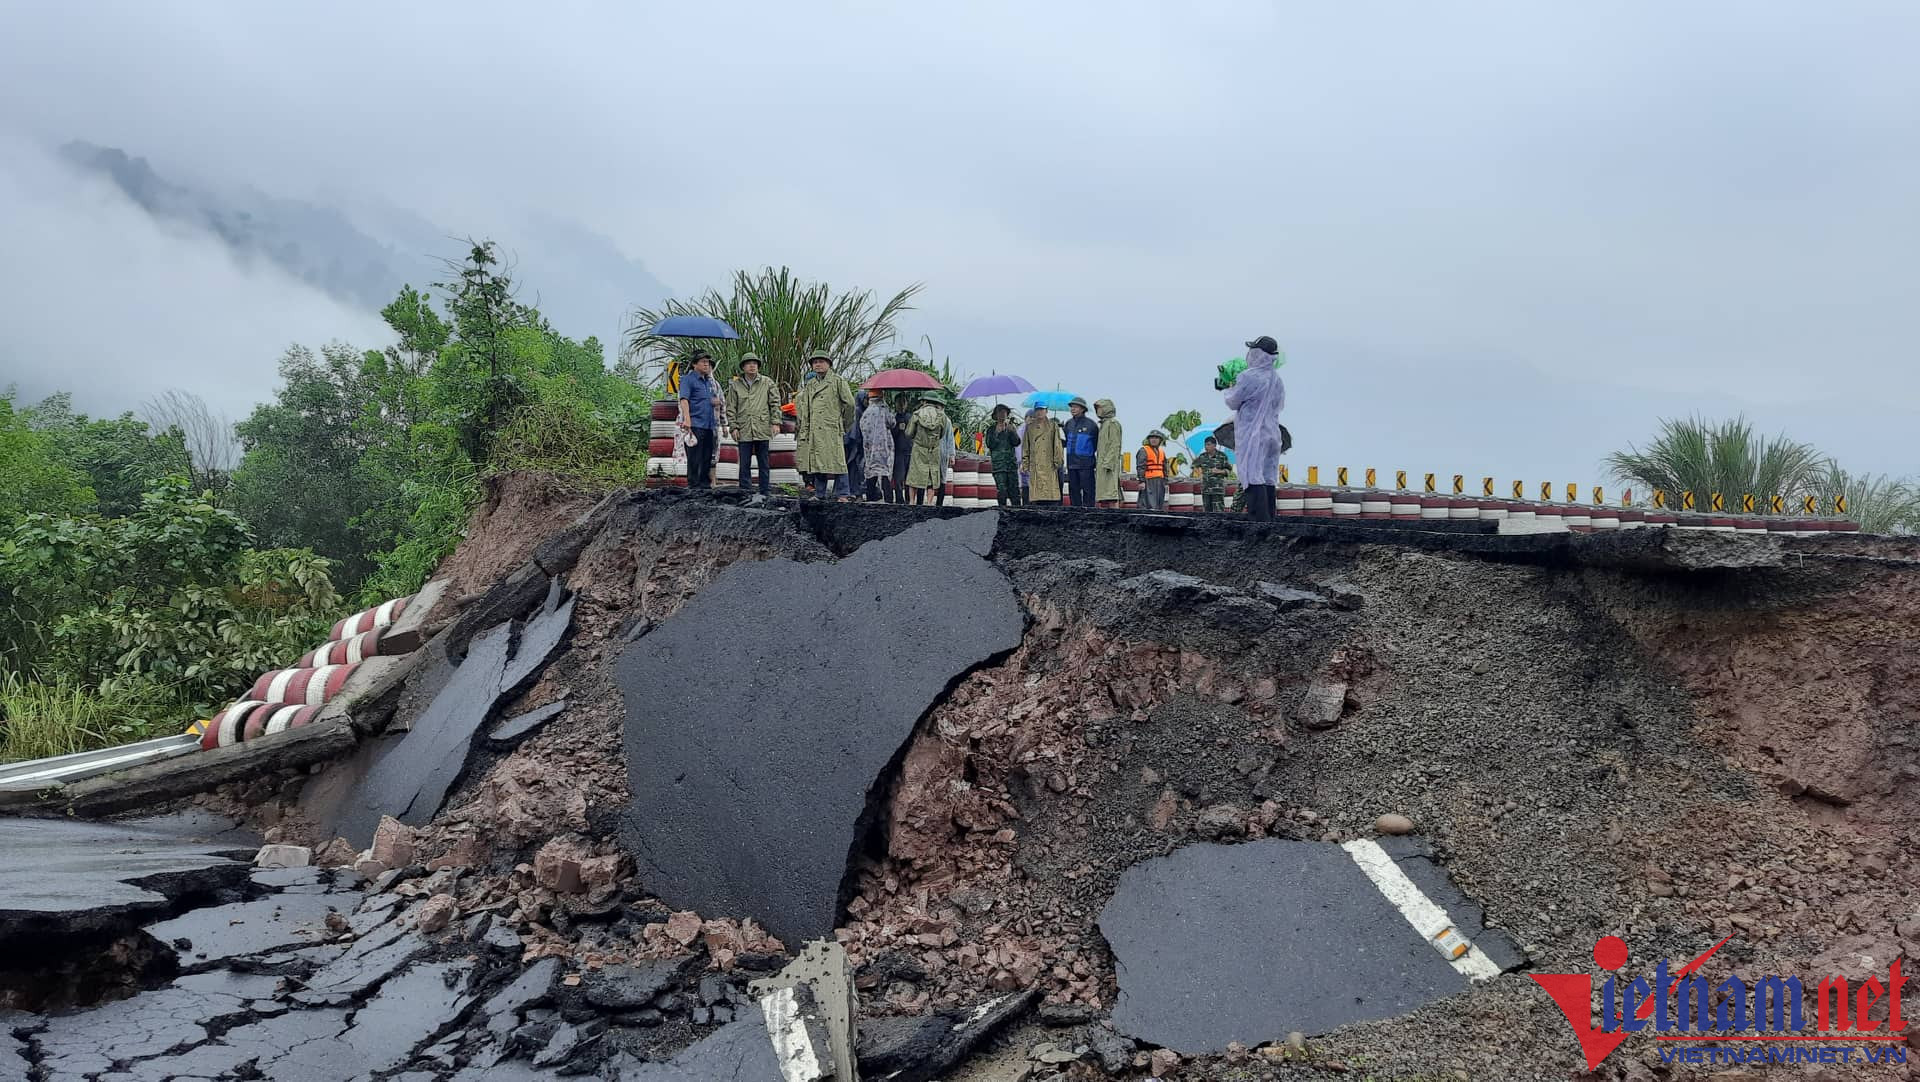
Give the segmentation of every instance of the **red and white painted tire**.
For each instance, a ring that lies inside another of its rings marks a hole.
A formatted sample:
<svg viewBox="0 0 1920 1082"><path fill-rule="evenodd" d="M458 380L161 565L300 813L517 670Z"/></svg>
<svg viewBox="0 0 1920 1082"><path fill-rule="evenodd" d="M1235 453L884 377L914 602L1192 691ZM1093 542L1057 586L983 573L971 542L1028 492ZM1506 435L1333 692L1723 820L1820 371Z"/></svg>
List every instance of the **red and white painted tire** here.
<svg viewBox="0 0 1920 1082"><path fill-rule="evenodd" d="M1281 487L1276 490L1275 496L1276 514L1298 516L1305 514L1305 504L1306 490L1295 487Z"/></svg>
<svg viewBox="0 0 1920 1082"><path fill-rule="evenodd" d="M1623 524L1619 513L1616 509L1601 507L1595 507L1591 513L1591 525L1594 531L1608 531L1620 529Z"/></svg>
<svg viewBox="0 0 1920 1082"><path fill-rule="evenodd" d="M1421 509L1420 516L1422 520L1430 521L1450 518L1450 508L1447 500L1443 497L1432 495L1424 495L1418 497Z"/></svg>
<svg viewBox="0 0 1920 1082"><path fill-rule="evenodd" d="M1550 504L1536 504L1534 508L1535 516L1535 529L1555 532L1564 531L1567 527L1567 523L1559 506Z"/></svg>
<svg viewBox="0 0 1920 1082"><path fill-rule="evenodd" d="M1504 501L1483 498L1478 501L1478 519L1485 521L1500 521L1506 519L1509 514L1509 504Z"/></svg>
<svg viewBox="0 0 1920 1082"><path fill-rule="evenodd" d="M646 472L650 483L657 478L684 478L686 474L686 464L669 457L649 457Z"/></svg>
<svg viewBox="0 0 1920 1082"><path fill-rule="evenodd" d="M392 599L372 608L362 611L335 623L330 634L332 640L348 638L375 628L389 626L403 614L410 599L410 596Z"/></svg>
<svg viewBox="0 0 1920 1082"><path fill-rule="evenodd" d="M1401 520L1416 520L1420 518L1422 509L1419 496L1414 493L1401 491L1392 493L1390 506L1392 517Z"/></svg>
<svg viewBox="0 0 1920 1082"><path fill-rule="evenodd" d="M653 420L650 424L649 434L651 439L674 438L679 432L677 420Z"/></svg>
<svg viewBox="0 0 1920 1082"><path fill-rule="evenodd" d="M221 710L210 720L200 746L206 750L233 745L240 742L244 723L248 714L253 710L271 705L257 700L248 699L236 702Z"/></svg>
<svg viewBox="0 0 1920 1082"><path fill-rule="evenodd" d="M1339 490L1331 494L1331 513L1337 517L1357 517L1361 514L1362 506L1361 494L1357 491L1347 490Z"/></svg>
<svg viewBox="0 0 1920 1082"><path fill-rule="evenodd" d="M1477 520L1480 516L1480 510L1477 500L1457 496L1447 499L1447 518L1454 521Z"/></svg>
<svg viewBox="0 0 1920 1082"><path fill-rule="evenodd" d="M248 698L270 703L320 705L338 693L357 666L353 665L327 665L323 666L277 670L265 674L256 681L249 693Z"/></svg>
<svg viewBox="0 0 1920 1082"><path fill-rule="evenodd" d="M678 398L660 398L651 403L650 419L654 421L677 421L678 415Z"/></svg>
<svg viewBox="0 0 1920 1082"><path fill-rule="evenodd" d="M1333 490L1326 488L1310 487L1304 490L1304 513L1309 516L1331 516L1333 512Z"/></svg>
<svg viewBox="0 0 1920 1082"><path fill-rule="evenodd" d="M1735 520L1735 527L1737 533L1763 534L1768 532L1767 524L1764 519L1756 517L1742 517Z"/></svg>
<svg viewBox="0 0 1920 1082"><path fill-rule="evenodd" d="M384 629L377 628L350 638L327 643L303 656L295 668L310 668L328 665L351 665L372 657L380 656L380 641Z"/></svg>
<svg viewBox="0 0 1920 1082"><path fill-rule="evenodd" d="M1366 490L1361 493L1361 505L1360 512L1363 517L1374 518L1391 517L1393 512L1393 498L1390 493L1378 490Z"/></svg>
<svg viewBox="0 0 1920 1082"><path fill-rule="evenodd" d="M1647 514L1643 510L1631 508L1621 508L1619 512L1620 528L1628 530L1645 528L1648 524L1646 520Z"/></svg>

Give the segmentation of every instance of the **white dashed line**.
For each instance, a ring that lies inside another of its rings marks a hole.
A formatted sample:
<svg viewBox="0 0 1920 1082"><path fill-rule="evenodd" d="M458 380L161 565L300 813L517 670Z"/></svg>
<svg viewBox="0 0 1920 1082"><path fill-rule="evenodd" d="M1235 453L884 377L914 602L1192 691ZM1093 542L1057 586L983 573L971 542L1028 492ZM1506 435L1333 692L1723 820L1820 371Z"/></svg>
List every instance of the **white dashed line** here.
<svg viewBox="0 0 1920 1082"><path fill-rule="evenodd" d="M1342 847L1386 899L1398 909L1413 929L1444 955L1455 969L1472 981L1481 981L1499 975L1501 969L1478 948L1459 934L1447 913L1420 890L1379 844L1369 838L1342 843Z"/></svg>

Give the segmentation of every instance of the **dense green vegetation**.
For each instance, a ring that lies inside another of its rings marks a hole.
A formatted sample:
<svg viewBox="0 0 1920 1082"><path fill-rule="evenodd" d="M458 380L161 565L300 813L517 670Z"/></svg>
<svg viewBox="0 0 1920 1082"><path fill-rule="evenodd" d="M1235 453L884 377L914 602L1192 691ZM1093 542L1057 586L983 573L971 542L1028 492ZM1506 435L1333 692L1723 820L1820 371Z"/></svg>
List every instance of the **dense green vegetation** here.
<svg viewBox="0 0 1920 1082"><path fill-rule="evenodd" d="M643 472L651 392L607 368L599 341L569 339L518 299L490 244L481 244L429 295L407 286L381 313L396 338L384 351L361 351L342 343L291 347L281 359L279 391L231 429L241 454L230 469L220 460L227 433L208 441L197 400L173 398L150 411L169 423L78 415L64 394L27 407L0 395L0 759L56 754L177 731L240 693L258 672L287 663L324 638L329 622L351 608L413 591L456 544L488 472L532 468L600 484L637 480Z"/></svg>

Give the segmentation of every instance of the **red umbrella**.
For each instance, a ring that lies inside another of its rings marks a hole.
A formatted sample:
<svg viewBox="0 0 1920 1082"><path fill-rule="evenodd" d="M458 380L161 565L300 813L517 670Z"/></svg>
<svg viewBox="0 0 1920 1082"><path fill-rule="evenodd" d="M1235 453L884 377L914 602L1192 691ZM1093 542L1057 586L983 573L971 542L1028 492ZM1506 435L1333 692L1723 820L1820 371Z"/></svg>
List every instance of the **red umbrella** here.
<svg viewBox="0 0 1920 1082"><path fill-rule="evenodd" d="M884 369L863 384L861 389L868 390L942 390L943 386L940 381L926 373L911 368Z"/></svg>

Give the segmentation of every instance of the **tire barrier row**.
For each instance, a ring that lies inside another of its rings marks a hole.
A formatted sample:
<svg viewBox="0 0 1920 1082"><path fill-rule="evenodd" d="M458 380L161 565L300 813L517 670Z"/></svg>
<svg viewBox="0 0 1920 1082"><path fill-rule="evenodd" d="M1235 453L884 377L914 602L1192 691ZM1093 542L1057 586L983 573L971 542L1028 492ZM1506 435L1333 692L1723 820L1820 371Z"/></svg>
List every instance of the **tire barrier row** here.
<svg viewBox="0 0 1920 1082"><path fill-rule="evenodd" d="M1814 536L1837 532L1858 532L1859 524L1845 519L1696 513L1637 507L1615 507L1574 503L1550 503L1379 490L1282 485L1275 489L1276 514L1285 516L1430 521L1506 521L1541 532L1590 532L1657 527L1740 533L1770 533L1782 536Z"/></svg>
<svg viewBox="0 0 1920 1082"><path fill-rule="evenodd" d="M387 627L400 618L414 595L409 595L384 602L380 605L362 611L335 623L329 635L330 641L344 640L377 628Z"/></svg>
<svg viewBox="0 0 1920 1082"><path fill-rule="evenodd" d="M1645 503L1635 503L1631 488L1622 494L1619 508L1737 516L1819 518L1830 513L1834 520L1844 520L1849 511L1846 496L1837 495L1827 502L1810 495L1790 499L1780 495L1675 492L1654 489ZM1554 482L1539 482L1537 500L1527 499L1528 483L1518 480L1510 482L1510 502L1542 505L1608 507L1603 486L1592 486L1590 500L1581 500L1583 488L1578 482L1564 484L1565 500L1558 499ZM1414 475L1404 470L1394 470L1393 494L1443 496L1441 475L1430 473L1419 474L1419 484L1410 483ZM1346 467L1333 468L1334 487L1344 489L1384 490L1378 469L1351 471ZM1450 475L1451 496L1468 498L1466 474ZM1480 478L1481 499L1496 500L1497 482L1489 476ZM1305 485L1312 487L1322 485L1320 466L1306 466ZM1279 484L1294 483L1287 463L1279 467Z"/></svg>
<svg viewBox="0 0 1920 1082"><path fill-rule="evenodd" d="M359 665L352 663L276 670L264 674L256 680L246 697L262 702L284 704L322 705L336 694Z"/></svg>
<svg viewBox="0 0 1920 1082"><path fill-rule="evenodd" d="M294 668L310 668L327 665L341 665L354 664L372 657L380 656L383 628L377 628L349 638L329 642L305 654L295 663Z"/></svg>
<svg viewBox="0 0 1920 1082"><path fill-rule="evenodd" d="M358 612L332 625L332 633L337 637L302 656L294 666L262 673L250 688L247 697L224 708L209 719L194 722L185 732L199 738L201 749L209 750L304 726L311 723L325 705L339 695L363 660L380 656L384 632L404 613L414 594Z"/></svg>
<svg viewBox="0 0 1920 1082"><path fill-rule="evenodd" d="M322 707L318 705L269 703L248 699L233 704L218 713L207 724L201 736L201 748L205 750L229 746L263 736L302 727L310 723Z"/></svg>

